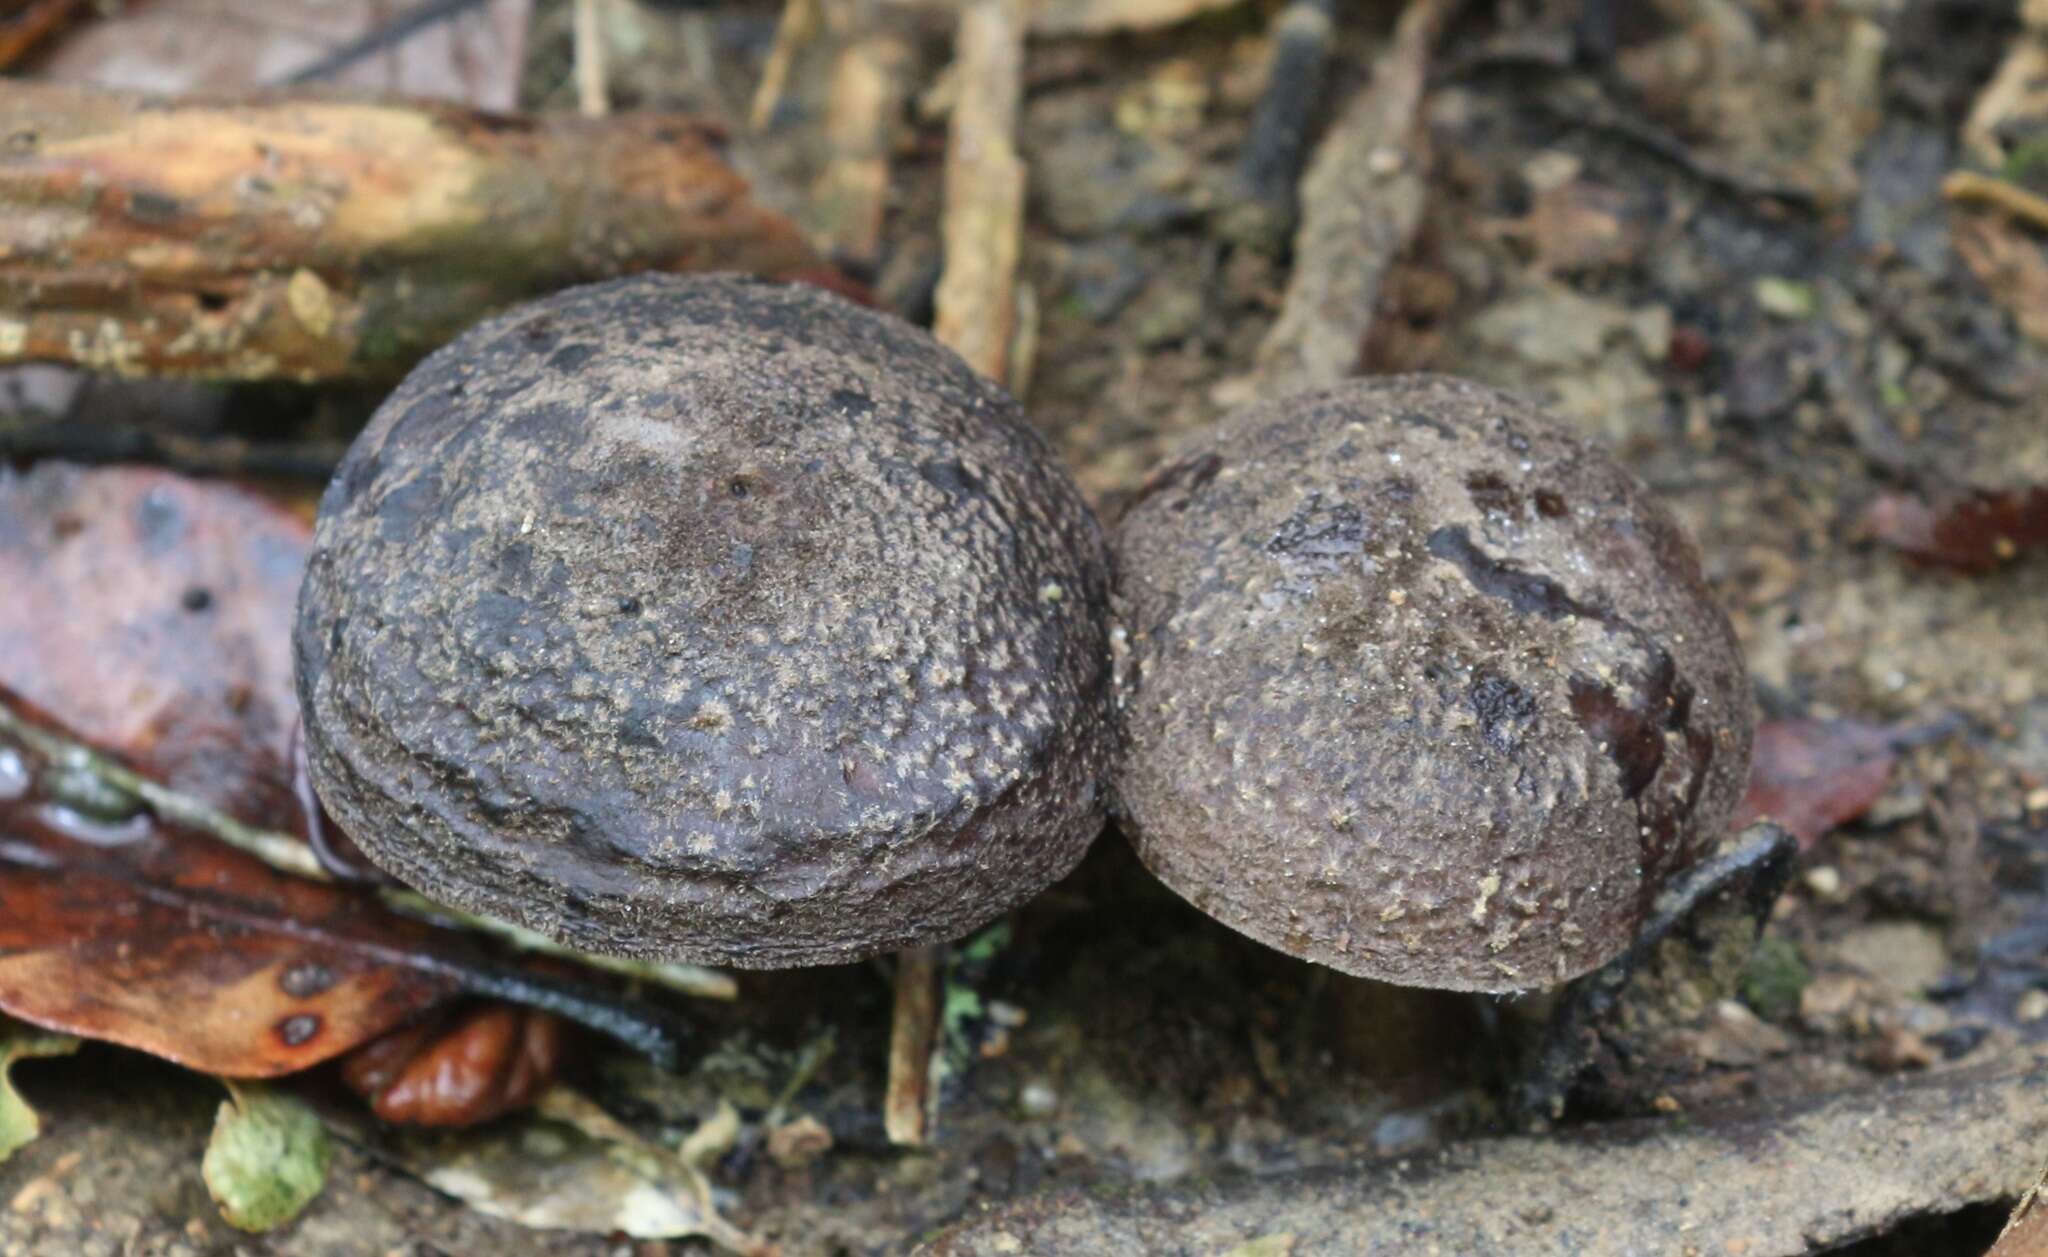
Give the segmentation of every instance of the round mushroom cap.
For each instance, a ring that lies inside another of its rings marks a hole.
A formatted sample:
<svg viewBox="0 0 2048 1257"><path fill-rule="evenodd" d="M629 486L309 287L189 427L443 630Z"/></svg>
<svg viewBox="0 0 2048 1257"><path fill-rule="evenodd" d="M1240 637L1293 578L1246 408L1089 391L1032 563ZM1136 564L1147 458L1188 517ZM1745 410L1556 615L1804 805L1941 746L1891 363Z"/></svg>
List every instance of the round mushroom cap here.
<svg viewBox="0 0 2048 1257"><path fill-rule="evenodd" d="M1109 755L1108 558L1098 523L1011 398L919 330L821 291L735 278L633 278L568 290L486 322L425 360L380 409L346 456L323 500L295 627L296 677L315 787L336 820L374 862L439 902L514 922L590 952L767 968L836 962L966 934L1070 871L1101 827Z"/></svg>
<svg viewBox="0 0 2048 1257"><path fill-rule="evenodd" d="M1141 858L1164 882L1212 916L1270 946L1360 976L1419 986L1496 992L1544 986L1582 974L1625 950L1663 881L1718 845L1747 778L1752 703L1737 640L1706 589L1695 552L1667 511L1626 471L1519 400L1457 379L1415 376L1357 381L1243 409L1156 475L1119 527L1119 710L1126 746L1117 807Z"/></svg>

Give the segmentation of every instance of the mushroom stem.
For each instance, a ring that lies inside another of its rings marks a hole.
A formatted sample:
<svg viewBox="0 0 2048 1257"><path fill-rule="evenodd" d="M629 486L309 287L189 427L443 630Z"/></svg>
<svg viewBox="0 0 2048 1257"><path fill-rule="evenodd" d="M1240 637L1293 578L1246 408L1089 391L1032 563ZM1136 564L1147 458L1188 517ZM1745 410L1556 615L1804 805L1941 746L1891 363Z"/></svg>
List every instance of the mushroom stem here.
<svg viewBox="0 0 2048 1257"><path fill-rule="evenodd" d="M895 996L884 1112L885 1130L891 1143L901 1146L923 1146L929 1139L930 1064L937 1035L939 1008L937 992L941 946L922 946L899 952L895 981Z"/></svg>

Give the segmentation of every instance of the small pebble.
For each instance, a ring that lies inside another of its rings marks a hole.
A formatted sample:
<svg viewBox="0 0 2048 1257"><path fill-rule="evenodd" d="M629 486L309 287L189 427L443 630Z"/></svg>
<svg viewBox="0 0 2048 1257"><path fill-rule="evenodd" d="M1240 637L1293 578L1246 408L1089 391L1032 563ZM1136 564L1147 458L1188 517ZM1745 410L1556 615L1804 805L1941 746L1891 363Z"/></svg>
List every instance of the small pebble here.
<svg viewBox="0 0 2048 1257"><path fill-rule="evenodd" d="M1024 1117L1037 1119L1049 1117L1057 1111L1059 1102L1058 1092L1050 1083L1040 1079L1035 1079L1025 1083L1019 1091L1017 1101L1019 1110Z"/></svg>

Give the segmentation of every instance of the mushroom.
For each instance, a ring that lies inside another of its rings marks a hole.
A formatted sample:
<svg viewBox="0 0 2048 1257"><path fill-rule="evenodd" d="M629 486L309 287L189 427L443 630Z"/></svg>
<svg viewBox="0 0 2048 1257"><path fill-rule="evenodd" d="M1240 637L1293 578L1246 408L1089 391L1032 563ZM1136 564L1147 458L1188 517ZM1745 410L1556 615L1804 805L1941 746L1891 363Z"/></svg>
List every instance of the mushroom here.
<svg viewBox="0 0 2048 1257"><path fill-rule="evenodd" d="M310 769L320 799L371 861L434 899L600 953L762 969L845 962L965 935L1068 873L1100 830L1110 745L1107 551L1093 514L1009 397L919 330L816 289L730 278L647 276L568 290L483 323L422 363L384 404L348 453L322 501L293 639Z"/></svg>
<svg viewBox="0 0 2048 1257"><path fill-rule="evenodd" d="M1521 401L1459 379L1413 376L1355 381L1245 408L1153 477L1118 529L1118 711L1127 750L1117 787L1119 817L1144 864L1185 899L1257 941L1351 974L1409 986L1498 993L1560 984L1620 956L1652 911L1658 891L1720 844L1746 779L1752 732L1751 700L1739 646L1674 518L1628 472Z"/></svg>

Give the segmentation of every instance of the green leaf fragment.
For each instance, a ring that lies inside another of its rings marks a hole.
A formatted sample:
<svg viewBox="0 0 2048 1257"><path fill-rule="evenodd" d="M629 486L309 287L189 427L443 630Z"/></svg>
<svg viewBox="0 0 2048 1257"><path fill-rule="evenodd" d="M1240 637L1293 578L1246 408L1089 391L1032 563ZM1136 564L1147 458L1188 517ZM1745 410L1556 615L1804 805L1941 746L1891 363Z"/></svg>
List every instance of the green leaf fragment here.
<svg viewBox="0 0 2048 1257"><path fill-rule="evenodd" d="M18 1022L0 1018L0 1163L5 1163L14 1153L38 1137L41 1128L38 1116L14 1088L10 1075L14 1062L24 1059L67 1055L77 1050L80 1040L72 1036L47 1032Z"/></svg>
<svg viewBox="0 0 2048 1257"><path fill-rule="evenodd" d="M202 1177L227 1222L241 1229L259 1233L293 1220L324 1188L333 1152L322 1123L310 1107L296 1097L263 1084L228 1081L231 1099L221 1105L202 1165Z"/></svg>

